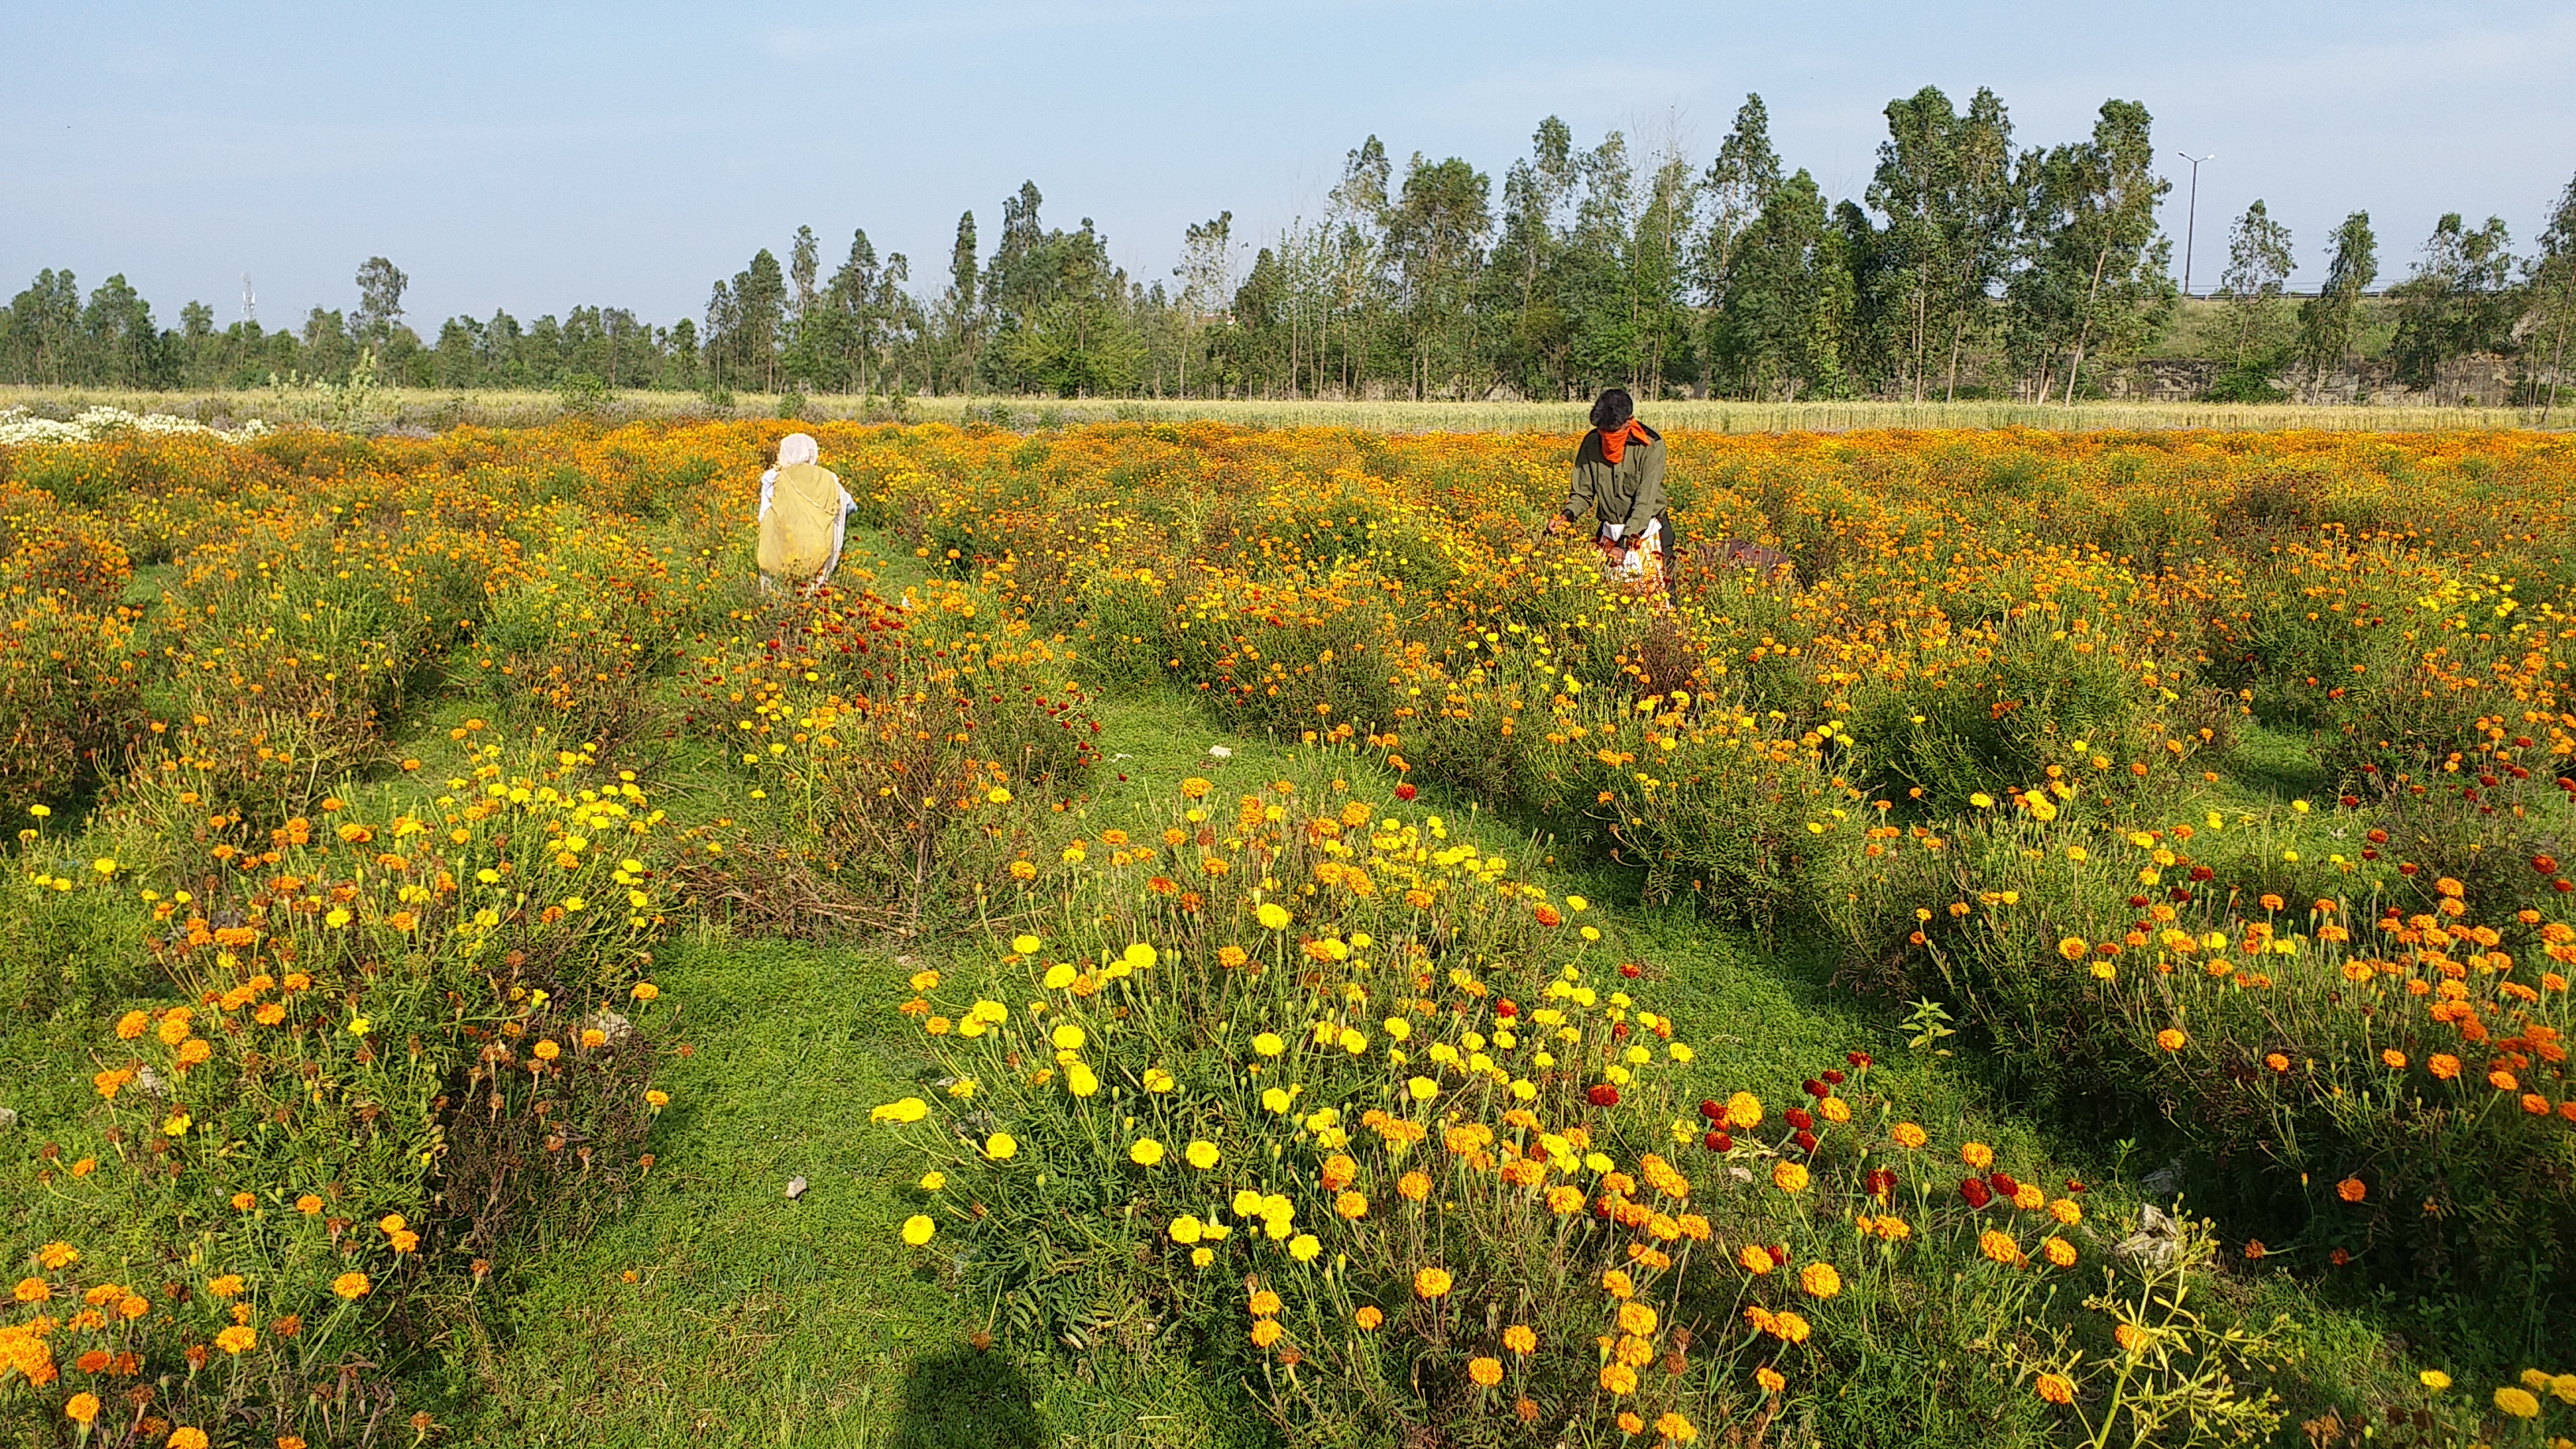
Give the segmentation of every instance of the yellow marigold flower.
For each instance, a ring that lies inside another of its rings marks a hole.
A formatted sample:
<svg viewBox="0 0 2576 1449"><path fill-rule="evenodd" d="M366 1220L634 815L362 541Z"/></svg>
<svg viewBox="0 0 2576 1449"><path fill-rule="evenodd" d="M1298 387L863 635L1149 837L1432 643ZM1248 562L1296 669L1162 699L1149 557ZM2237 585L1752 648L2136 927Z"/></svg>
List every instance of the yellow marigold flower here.
<svg viewBox="0 0 2576 1449"><path fill-rule="evenodd" d="M1184 1158L1191 1167L1203 1171L1212 1170L1220 1161L1220 1152L1215 1143L1201 1139L1191 1141L1184 1150Z"/></svg>
<svg viewBox="0 0 2576 1449"><path fill-rule="evenodd" d="M1746 1245L1737 1256L1742 1267L1752 1274L1759 1275L1767 1274L1773 1270L1774 1262L1767 1249L1759 1245Z"/></svg>
<svg viewBox="0 0 2576 1449"><path fill-rule="evenodd" d="M1928 1135L1919 1125L1910 1121L1896 1123L1891 1134L1894 1140L1901 1146L1910 1150L1921 1149L1928 1141Z"/></svg>
<svg viewBox="0 0 2576 1449"><path fill-rule="evenodd" d="M1731 1095L1725 1107L1725 1120L1730 1130L1747 1131L1760 1125L1763 1117L1763 1106L1759 1099L1749 1092L1739 1091Z"/></svg>
<svg viewBox="0 0 2576 1449"><path fill-rule="evenodd" d="M1697 1437L1697 1429L1692 1422L1677 1411L1667 1411L1656 1420L1654 1426L1658 1433L1670 1444L1677 1445L1688 1443Z"/></svg>
<svg viewBox="0 0 2576 1449"><path fill-rule="evenodd" d="M2049 1403L2062 1406L2072 1404L2075 1387L2073 1381L2065 1376L2052 1372L2039 1375L2035 1385L2035 1390L2039 1397Z"/></svg>
<svg viewBox="0 0 2576 1449"><path fill-rule="evenodd" d="M1604 1366L1599 1373L1598 1382L1601 1389L1615 1396L1623 1396L1634 1393L1638 1386L1638 1380L1634 1370L1624 1364L1615 1361Z"/></svg>
<svg viewBox="0 0 2576 1449"><path fill-rule="evenodd" d="M245 1289L245 1281L239 1274L225 1274L210 1280L207 1285L208 1294L220 1300L227 1300L239 1296Z"/></svg>
<svg viewBox="0 0 2576 1449"><path fill-rule="evenodd" d="M1633 1296L1634 1291L1633 1280L1625 1271L1613 1268L1604 1271L1600 1279L1602 1288L1614 1298L1624 1300Z"/></svg>
<svg viewBox="0 0 2576 1449"><path fill-rule="evenodd" d="M1366 1215L1368 1203L1364 1194L1356 1190L1345 1190L1336 1197L1334 1207L1336 1214L1348 1220L1358 1220Z"/></svg>
<svg viewBox="0 0 2576 1449"><path fill-rule="evenodd" d="M1526 1325L1516 1323L1506 1328L1503 1334L1503 1342L1505 1347L1516 1354L1525 1356L1536 1349L1536 1339L1533 1330Z"/></svg>
<svg viewBox="0 0 2576 1449"><path fill-rule="evenodd" d="M2187 1039L2183 1032L2174 1028L2166 1028L2157 1033L2155 1039L2157 1045L2163 1050L2169 1052L2179 1051L2186 1043Z"/></svg>
<svg viewBox="0 0 2576 1449"><path fill-rule="evenodd" d="M2078 1257L2075 1248L2063 1238L2052 1235L2043 1239L2040 1246L2048 1261L2058 1268L2072 1267Z"/></svg>
<svg viewBox="0 0 2576 1449"><path fill-rule="evenodd" d="M1961 1161L1974 1170L1982 1172L1992 1167L1994 1160L1993 1150L1988 1145L1975 1141L1964 1142L1960 1150Z"/></svg>
<svg viewBox="0 0 2576 1449"><path fill-rule="evenodd" d="M2576 1406L2576 1373L2561 1373L2550 1378L2548 1386L2550 1393L2564 1403Z"/></svg>
<svg viewBox="0 0 2576 1449"><path fill-rule="evenodd" d="M23 1303L38 1303L49 1301L52 1296L51 1287L43 1279L31 1276L21 1280L14 1288L13 1295L16 1301Z"/></svg>
<svg viewBox="0 0 2576 1449"><path fill-rule="evenodd" d="M2453 1381L2447 1373L2437 1369L2428 1369L2419 1372L2418 1377L2423 1386L2432 1391L2439 1392L2450 1387Z"/></svg>
<svg viewBox="0 0 2576 1449"><path fill-rule="evenodd" d="M1275 1319L1263 1318L1254 1323L1249 1334L1250 1340L1256 1347L1267 1348L1284 1336L1284 1331Z"/></svg>
<svg viewBox="0 0 2576 1449"><path fill-rule="evenodd" d="M1166 1229L1172 1241L1184 1245L1196 1244L1203 1237L1203 1225L1194 1215L1185 1214L1174 1218Z"/></svg>
<svg viewBox="0 0 2576 1449"><path fill-rule="evenodd" d="M1659 1320L1655 1309L1647 1304L1630 1301L1621 1304L1616 1315L1616 1321L1622 1332L1641 1338L1651 1337L1656 1331Z"/></svg>
<svg viewBox="0 0 2576 1449"><path fill-rule="evenodd" d="M2047 1205L2046 1192L2035 1184L2026 1182L2018 1185L2013 1197L2013 1203L2016 1208L2026 1211L2036 1211Z"/></svg>
<svg viewBox="0 0 2576 1449"><path fill-rule="evenodd" d="M236 1356L256 1346L257 1340L257 1331L248 1325L237 1324L224 1329L215 1337L215 1346L227 1354Z"/></svg>
<svg viewBox="0 0 2576 1449"><path fill-rule="evenodd" d="M1490 1387L1500 1384L1503 1378L1503 1369L1500 1361L1492 1357L1480 1356L1470 1360L1468 1368L1469 1376L1473 1382L1481 1386Z"/></svg>
<svg viewBox="0 0 2576 1449"><path fill-rule="evenodd" d="M209 1437L200 1429L190 1426L182 1426L172 1430L166 1443L167 1449L208 1449Z"/></svg>
<svg viewBox="0 0 2576 1449"><path fill-rule="evenodd" d="M1097 1076L1087 1064L1077 1060L1064 1064L1066 1086L1070 1093L1077 1097L1088 1097L1097 1093L1100 1084Z"/></svg>
<svg viewBox="0 0 2576 1449"><path fill-rule="evenodd" d="M1019 1147L1015 1139L1008 1134L997 1132L989 1136L984 1146L985 1154L989 1159L999 1161L1011 1159L1016 1153Z"/></svg>
<svg viewBox="0 0 2576 1449"><path fill-rule="evenodd" d="M96 1419L101 1409L101 1402L94 1394L84 1391L75 1394L66 1402L64 1411L67 1418L85 1429Z"/></svg>
<svg viewBox="0 0 2576 1449"><path fill-rule="evenodd" d="M1416 1170L1405 1173L1398 1181L1398 1191L1406 1199L1418 1202L1425 1200L1429 1194L1431 1183L1426 1173Z"/></svg>
<svg viewBox="0 0 2576 1449"><path fill-rule="evenodd" d="M1299 1233L1288 1242L1288 1250L1293 1259L1299 1262L1310 1262L1321 1254L1321 1241L1312 1233Z"/></svg>
<svg viewBox="0 0 2576 1449"><path fill-rule="evenodd" d="M1765 1395L1778 1395L1785 1389L1786 1380L1782 1375L1768 1365L1757 1368L1755 1375L1757 1384Z"/></svg>
<svg viewBox="0 0 2576 1449"><path fill-rule="evenodd" d="M2505 1386L2495 1390L2492 1397L2496 1408L2510 1416L2522 1419L2536 1418L2540 1411L2540 1404L2532 1393L2518 1386Z"/></svg>
<svg viewBox="0 0 2576 1449"><path fill-rule="evenodd" d="M1987 1229L1980 1234L1979 1247L1984 1256L1997 1263L2011 1265L2022 1261L2023 1255L2015 1239L2009 1235L1993 1229Z"/></svg>
<svg viewBox="0 0 2576 1449"><path fill-rule="evenodd" d="M1807 1265L1800 1272L1800 1288L1810 1296L1821 1300L1833 1298L1841 1291L1842 1283L1838 1272L1832 1265L1819 1262Z"/></svg>
<svg viewBox="0 0 2576 1449"><path fill-rule="evenodd" d="M648 1002L658 999L659 987L648 980L634 984L629 995L637 1001Z"/></svg>
<svg viewBox="0 0 2576 1449"><path fill-rule="evenodd" d="M317 1195L308 1193L299 1196L295 1204L297 1211L308 1216L318 1214L324 1206L324 1200Z"/></svg>
<svg viewBox="0 0 2576 1449"><path fill-rule="evenodd" d="M1272 931L1283 931L1290 923L1291 919L1289 911L1273 902L1265 902L1256 910L1256 918L1261 926Z"/></svg>
<svg viewBox="0 0 2576 1449"><path fill-rule="evenodd" d="M1436 1266L1419 1269L1414 1279L1415 1292L1425 1300L1436 1299L1449 1293L1453 1284L1452 1276L1444 1269Z"/></svg>
<svg viewBox="0 0 2576 1449"><path fill-rule="evenodd" d="M2082 1206L2072 1197L2054 1200L2049 1205L2049 1210L2056 1221L2065 1226L2073 1226L2081 1222L2083 1215Z"/></svg>
<svg viewBox="0 0 2576 1449"><path fill-rule="evenodd" d="M1774 1316L1773 1330L1784 1342L1797 1343L1805 1342L1811 1335L1811 1326L1801 1315L1794 1312L1784 1312Z"/></svg>
<svg viewBox="0 0 2576 1449"><path fill-rule="evenodd" d="M2069 936L2062 939L2057 945L2057 951L2065 959L2071 962L2083 959L2089 949L2089 945L2082 937Z"/></svg>
<svg viewBox="0 0 2576 1449"><path fill-rule="evenodd" d="M1253 1046L1257 1053L1264 1057L1277 1057L1284 1051L1285 1042L1279 1035L1269 1032L1262 1032L1253 1038Z"/></svg>
<svg viewBox="0 0 2576 1449"><path fill-rule="evenodd" d="M1214 789L1212 782L1200 777L1192 776L1182 781L1181 792L1184 797L1193 800L1203 798Z"/></svg>
<svg viewBox="0 0 2576 1449"><path fill-rule="evenodd" d="M46 1243L38 1251L39 1262L49 1271L57 1271L81 1260L79 1252L68 1243L60 1240Z"/></svg>
<svg viewBox="0 0 2576 1449"><path fill-rule="evenodd" d="M1374 1306L1363 1306L1354 1313L1354 1323L1364 1331L1373 1331L1384 1322L1384 1313Z"/></svg>
<svg viewBox="0 0 2576 1449"><path fill-rule="evenodd" d="M1177 1087L1176 1078L1172 1073L1162 1067L1150 1067L1143 1073L1142 1082L1148 1092L1159 1094L1170 1093Z"/></svg>
<svg viewBox="0 0 2576 1449"><path fill-rule="evenodd" d="M332 1288L333 1292L344 1299L353 1300L365 1295L370 1289L371 1281L365 1273L353 1270L340 1275L333 1281Z"/></svg>
<svg viewBox="0 0 2576 1449"><path fill-rule="evenodd" d="M1783 1159L1775 1162L1771 1175L1774 1185L1784 1192L1795 1193L1804 1190L1810 1183L1810 1171L1803 1165Z"/></svg>
<svg viewBox="0 0 2576 1449"><path fill-rule="evenodd" d="M1130 1160L1138 1165L1148 1167L1157 1166L1163 1159L1166 1151L1160 1142L1152 1138L1140 1138L1130 1146L1129 1153Z"/></svg>

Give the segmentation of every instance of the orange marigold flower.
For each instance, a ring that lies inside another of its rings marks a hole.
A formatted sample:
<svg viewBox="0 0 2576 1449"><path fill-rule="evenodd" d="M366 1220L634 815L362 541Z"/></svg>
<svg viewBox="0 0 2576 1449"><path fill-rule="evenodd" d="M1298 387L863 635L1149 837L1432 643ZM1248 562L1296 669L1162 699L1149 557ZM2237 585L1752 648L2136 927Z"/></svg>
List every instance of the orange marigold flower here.
<svg viewBox="0 0 2576 1449"><path fill-rule="evenodd" d="M2051 1372L2039 1375L2035 1385L2035 1390L2039 1397L2049 1403L2061 1406L2071 1404L2074 1397L2075 1386L2072 1380L2063 1375Z"/></svg>
<svg viewBox="0 0 2576 1449"><path fill-rule="evenodd" d="M1468 1368L1469 1376L1474 1383L1486 1387L1498 1386L1503 1378L1503 1369L1499 1360L1489 1356L1481 1356L1471 1359Z"/></svg>
<svg viewBox="0 0 2576 1449"><path fill-rule="evenodd" d="M1449 1293L1453 1285L1452 1276L1446 1269L1434 1266L1420 1269L1414 1277L1414 1288L1419 1297L1427 1300L1439 1298Z"/></svg>
<svg viewBox="0 0 2576 1449"><path fill-rule="evenodd" d="M2342 1201L2349 1203L2358 1203L2364 1201L2367 1191L2366 1184L2357 1177L2350 1177L2339 1182L2336 1188L2337 1194Z"/></svg>

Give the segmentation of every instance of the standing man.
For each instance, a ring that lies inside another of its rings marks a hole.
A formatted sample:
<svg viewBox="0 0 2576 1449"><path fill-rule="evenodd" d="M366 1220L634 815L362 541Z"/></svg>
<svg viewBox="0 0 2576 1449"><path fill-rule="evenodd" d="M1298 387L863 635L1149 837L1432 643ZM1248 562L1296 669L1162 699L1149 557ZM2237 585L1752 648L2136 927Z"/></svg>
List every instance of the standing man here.
<svg viewBox="0 0 2576 1449"><path fill-rule="evenodd" d="M1666 449L1662 436L1635 418L1633 401L1625 389L1613 388L1602 392L1590 411L1591 430L1580 443L1573 462L1568 496L1547 527L1550 535L1561 533L1590 508L1597 520L1596 542L1603 552L1606 567L1645 590L1672 589L1673 577L1665 565L1673 537L1664 488Z"/></svg>

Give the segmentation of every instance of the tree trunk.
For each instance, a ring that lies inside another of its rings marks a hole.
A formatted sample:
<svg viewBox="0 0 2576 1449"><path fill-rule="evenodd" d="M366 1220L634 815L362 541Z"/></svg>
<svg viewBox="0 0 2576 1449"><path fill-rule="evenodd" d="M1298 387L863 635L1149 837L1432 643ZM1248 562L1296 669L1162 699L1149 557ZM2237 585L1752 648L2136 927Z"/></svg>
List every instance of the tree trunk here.
<svg viewBox="0 0 2576 1449"><path fill-rule="evenodd" d="M2561 383L2564 352L2569 323L2569 312L2576 307L2562 307L2560 324L2554 347L2548 392L2545 396L2540 425L2544 429L2548 427L2557 392Z"/></svg>
<svg viewBox="0 0 2576 1449"><path fill-rule="evenodd" d="M2108 248L2097 254L2097 265L2088 291L2081 325L2066 384L2063 405L2072 407L2072 392L2080 375L2081 364L2089 341L2089 331L2100 280L2107 263Z"/></svg>
<svg viewBox="0 0 2576 1449"><path fill-rule="evenodd" d="M1955 386L1960 354L1963 345L1966 311L1963 307L1954 314L1954 334L1945 383L1945 403L1955 403Z"/></svg>

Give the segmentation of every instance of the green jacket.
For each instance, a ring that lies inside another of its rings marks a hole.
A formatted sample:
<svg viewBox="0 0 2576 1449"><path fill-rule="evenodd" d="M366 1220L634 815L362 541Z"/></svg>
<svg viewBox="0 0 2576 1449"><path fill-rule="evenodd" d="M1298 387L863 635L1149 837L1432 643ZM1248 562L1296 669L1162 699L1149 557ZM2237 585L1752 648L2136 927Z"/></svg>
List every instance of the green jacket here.
<svg viewBox="0 0 2576 1449"><path fill-rule="evenodd" d="M1569 521L1578 518L1588 507L1602 524L1619 524L1638 532L1666 508L1664 481L1666 445L1658 433L1644 446L1632 443L1624 449L1620 462L1614 466L1603 457L1598 429L1586 434L1575 455L1568 494L1561 511Z"/></svg>

